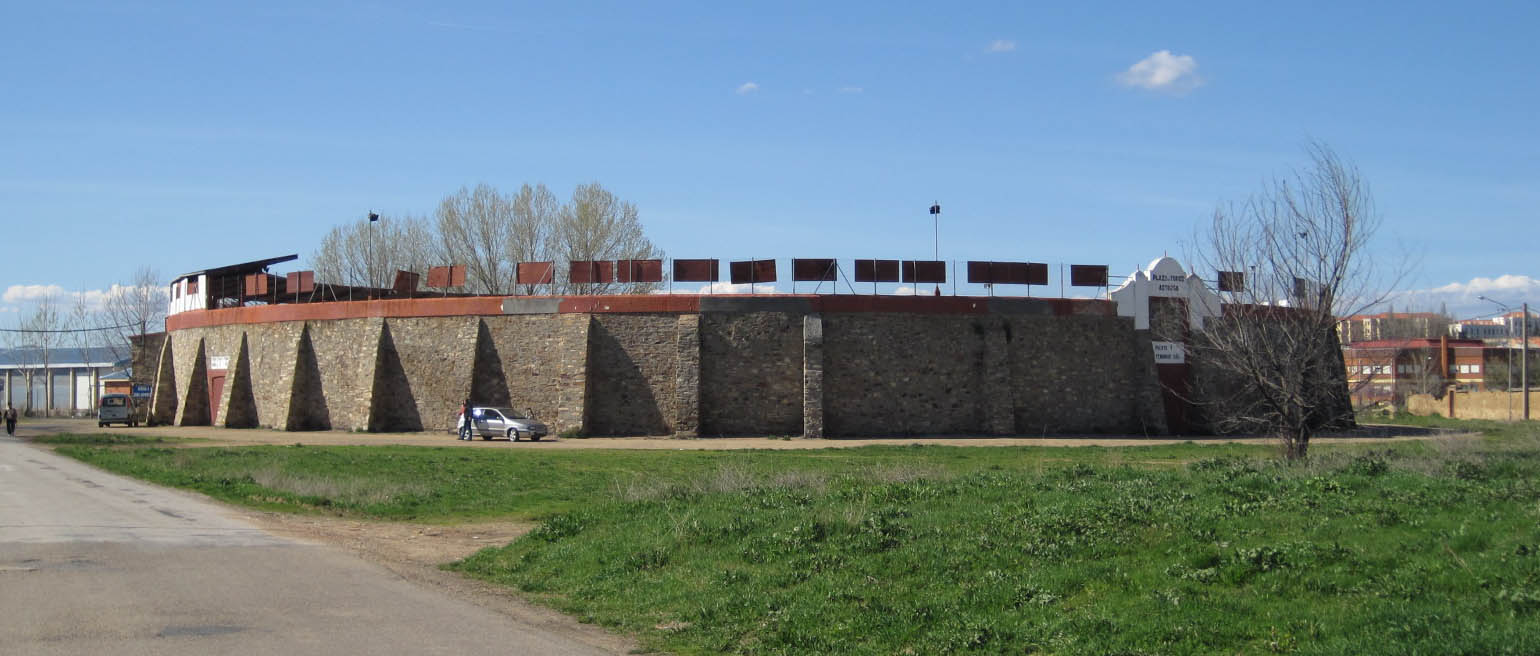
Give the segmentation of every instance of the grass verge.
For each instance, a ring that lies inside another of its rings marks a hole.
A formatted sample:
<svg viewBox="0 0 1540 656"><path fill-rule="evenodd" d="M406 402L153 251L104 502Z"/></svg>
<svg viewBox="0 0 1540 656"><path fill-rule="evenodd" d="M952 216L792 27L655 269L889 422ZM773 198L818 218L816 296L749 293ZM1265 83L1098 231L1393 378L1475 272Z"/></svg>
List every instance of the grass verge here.
<svg viewBox="0 0 1540 656"><path fill-rule="evenodd" d="M160 436L151 434L127 434L105 433L86 434L64 433L31 438L32 442L44 444L60 445L107 446L139 446L159 444L186 443L207 442L204 438L181 438Z"/></svg>
<svg viewBox="0 0 1540 656"><path fill-rule="evenodd" d="M1540 454L1534 425L1496 425L1487 439L1449 438L1390 445L1315 446L1310 461L1289 465L1270 460L1271 448L1203 444L1111 449L881 447L795 452L515 451L393 447L266 447L195 449L61 447L60 451L107 468L254 506L424 521L500 516L544 520L535 531L506 547L487 549L452 567L469 575L514 587L582 619L636 633L648 647L683 653L889 654L970 653L1130 654L1287 653L1308 654L1528 654L1540 652Z"/></svg>

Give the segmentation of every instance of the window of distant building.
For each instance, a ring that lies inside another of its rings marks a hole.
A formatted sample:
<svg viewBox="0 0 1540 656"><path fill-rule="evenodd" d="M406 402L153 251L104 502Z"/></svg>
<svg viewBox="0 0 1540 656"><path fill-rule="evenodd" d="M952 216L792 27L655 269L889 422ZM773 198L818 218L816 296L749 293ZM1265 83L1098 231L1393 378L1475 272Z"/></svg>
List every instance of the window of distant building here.
<svg viewBox="0 0 1540 656"><path fill-rule="evenodd" d="M187 281L187 293L190 295L198 293L198 281L195 277Z"/></svg>

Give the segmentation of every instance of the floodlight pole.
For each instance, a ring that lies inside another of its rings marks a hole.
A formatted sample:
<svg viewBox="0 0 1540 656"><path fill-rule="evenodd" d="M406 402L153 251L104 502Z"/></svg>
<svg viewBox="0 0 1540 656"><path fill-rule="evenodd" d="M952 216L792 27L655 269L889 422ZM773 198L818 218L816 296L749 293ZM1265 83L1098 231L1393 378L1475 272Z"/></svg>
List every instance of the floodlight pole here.
<svg viewBox="0 0 1540 656"><path fill-rule="evenodd" d="M929 213L933 216L933 232L934 242L933 261L939 261L939 215L941 211L939 201L935 201L929 209ZM939 281L935 288L935 292L939 297Z"/></svg>
<svg viewBox="0 0 1540 656"><path fill-rule="evenodd" d="M374 294L372 272L373 265L372 250L372 238L373 226L379 217L377 213L370 211L368 214L368 248L366 252L367 261L366 266L366 282L369 290L367 293L368 298L372 299Z"/></svg>
<svg viewBox="0 0 1540 656"><path fill-rule="evenodd" d="M1529 316L1528 303L1524 302L1522 306L1522 332L1521 385L1523 389L1523 419L1527 422L1530 418L1530 409L1529 388L1527 374L1527 367L1529 348Z"/></svg>
<svg viewBox="0 0 1540 656"><path fill-rule="evenodd" d="M1521 317L1525 325L1525 349L1523 358L1518 364L1522 373L1518 374L1518 379L1523 390L1519 392L1525 397L1525 419L1529 420L1529 383L1528 374L1529 344L1529 303L1525 303L1525 316ZM1504 348L1508 353L1508 394L1514 393L1514 323L1506 317L1502 317L1508 325L1508 348ZM1515 309L1484 296L1477 296L1477 298L1503 309L1507 313L1511 313ZM1514 420L1514 403L1509 395L1508 406L1508 421Z"/></svg>

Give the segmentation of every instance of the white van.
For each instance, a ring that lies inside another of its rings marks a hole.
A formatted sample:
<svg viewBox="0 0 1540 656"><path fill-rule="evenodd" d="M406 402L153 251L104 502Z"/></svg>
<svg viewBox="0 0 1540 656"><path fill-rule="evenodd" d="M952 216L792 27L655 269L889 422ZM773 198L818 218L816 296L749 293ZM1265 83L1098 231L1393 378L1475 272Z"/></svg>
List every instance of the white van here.
<svg viewBox="0 0 1540 656"><path fill-rule="evenodd" d="M134 416L134 403L131 396L124 394L106 394L100 400L98 414L99 427L104 427L114 423L120 423L130 427L136 426L137 422Z"/></svg>

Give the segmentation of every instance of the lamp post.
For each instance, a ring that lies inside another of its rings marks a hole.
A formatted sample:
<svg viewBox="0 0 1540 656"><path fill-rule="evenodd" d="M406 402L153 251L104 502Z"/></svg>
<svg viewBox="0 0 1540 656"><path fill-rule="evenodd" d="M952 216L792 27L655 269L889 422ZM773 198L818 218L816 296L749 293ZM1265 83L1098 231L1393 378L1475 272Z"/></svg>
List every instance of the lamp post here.
<svg viewBox="0 0 1540 656"><path fill-rule="evenodd" d="M929 211L933 218L934 253L933 258L935 261L939 261L939 216L941 209L938 200L930 206ZM935 295L940 296L939 283L936 283Z"/></svg>
<svg viewBox="0 0 1540 656"><path fill-rule="evenodd" d="M1521 351L1521 374L1520 379L1522 391L1523 407L1523 419L1527 421L1530 419L1530 396L1527 373L1527 365L1529 357L1530 317L1527 301L1522 306L1521 319L1522 323L1521 334L1522 338Z"/></svg>
<svg viewBox="0 0 1540 656"><path fill-rule="evenodd" d="M368 259L366 266L366 272L367 284L370 291L368 293L370 298L373 298L374 292L372 244L372 239L373 225L379 220L379 215L371 211L368 215L369 226L368 231L368 248L366 256Z"/></svg>
<svg viewBox="0 0 1540 656"><path fill-rule="evenodd" d="M1513 330L1511 321L1507 321L1507 316L1504 314L1507 331L1507 338L1505 346L1507 357L1507 376L1508 380L1505 389L1506 394L1511 395L1513 379L1512 374L1512 346ZM1500 302L1482 295L1478 295L1478 299L1497 305L1506 313L1511 313L1512 308ZM1513 417L1511 400L1505 404L1508 410L1508 418L1511 422ZM1527 419L1527 387L1520 393L1524 395L1526 408L1525 415Z"/></svg>

